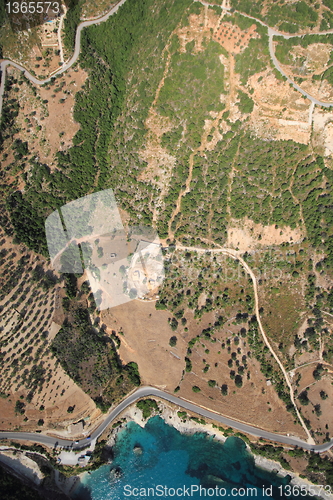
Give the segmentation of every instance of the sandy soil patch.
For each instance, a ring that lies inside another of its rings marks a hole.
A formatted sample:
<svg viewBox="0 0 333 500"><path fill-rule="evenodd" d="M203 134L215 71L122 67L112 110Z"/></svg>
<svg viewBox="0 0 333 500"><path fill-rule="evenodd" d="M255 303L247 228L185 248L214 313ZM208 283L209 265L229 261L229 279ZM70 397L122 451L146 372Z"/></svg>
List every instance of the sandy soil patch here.
<svg viewBox="0 0 333 500"><path fill-rule="evenodd" d="M255 103L255 106L251 116L251 127L259 137L272 140L286 140L290 139L304 144L308 144L310 138L311 128L309 124L309 114L310 102L301 98L299 93L295 89L290 87L289 83L278 80L269 70L251 76L248 83L254 90L252 97Z"/></svg>
<svg viewBox="0 0 333 500"><path fill-rule="evenodd" d="M311 352L307 351L296 357L295 358L295 365L298 366L318 360L319 355L318 352ZM313 364L313 367L315 367L315 364ZM304 339L300 336L299 334L300 338ZM307 324L306 328L308 326Z"/></svg>
<svg viewBox="0 0 333 500"><path fill-rule="evenodd" d="M263 246L278 245L287 242L297 243L303 239L304 235L301 229L292 229L287 226L281 228L274 225L264 226L261 224L256 224L249 219L239 221L233 220L230 227L227 230L227 247L236 248L243 252L259 247Z"/></svg>
<svg viewBox="0 0 333 500"><path fill-rule="evenodd" d="M30 153L35 154L41 162L46 162L51 169L56 163L53 156L60 150L65 150L71 146L73 137L80 127L74 120L73 113L76 92L80 90L88 76L86 72L78 68L68 72L62 77L56 79L54 84L46 87L35 87L37 92L35 96L31 87L24 82L20 87L20 107L17 122L22 130L13 139L19 138L23 142L27 141ZM8 72L20 80L21 73L11 67ZM7 166L13 158L10 154L3 165ZM11 96L17 98L17 94L13 91ZM8 148L8 153L10 144L4 143Z"/></svg>
<svg viewBox="0 0 333 500"><path fill-rule="evenodd" d="M59 86L64 82L63 91L67 91L68 93L59 92L54 94L52 86L49 91L45 88L40 88L40 94L42 99L48 100L48 115L42 123L44 135L49 147L48 157L53 157L56 152L69 148L72 144L73 137L80 127L78 123L74 121L73 112L76 92L80 90L88 76L83 69L71 70L60 79L56 79ZM60 101L61 99L66 99L62 104Z"/></svg>
<svg viewBox="0 0 333 500"><path fill-rule="evenodd" d="M305 418L309 419L312 429L315 431L318 442L324 442L326 433L329 437L333 430L333 394L332 379L330 375L324 375L321 380L316 381L311 374L317 365L314 364L302 369L302 378L300 382L299 394L306 388L309 401L308 405L302 405L298 401L298 406L300 407ZM322 398L320 394L322 391L326 394L325 399Z"/></svg>
<svg viewBox="0 0 333 500"><path fill-rule="evenodd" d="M203 292L199 295L198 300L198 307L200 308L204 306L205 306L207 297L207 294L204 292Z"/></svg>
<svg viewBox="0 0 333 500"><path fill-rule="evenodd" d="M319 43L309 44L307 48L297 45L289 52L294 61L293 73L303 77L308 74L320 74L327 68L330 57L331 50L333 49L333 46L329 44Z"/></svg>
<svg viewBox="0 0 333 500"><path fill-rule="evenodd" d="M294 425L294 419L287 410L279 398L273 386L269 384L261 372L259 362L252 357L247 356L249 348L246 344L246 340L242 339L239 344L240 352L236 357L240 360L244 354L247 358L247 367L243 375L243 387L237 388L229 376L230 370L238 371L234 360L232 368L228 364L231 354L225 349L221 349L220 341L214 344L204 340L204 347L196 343L191 355L192 369L191 373L186 373L180 387L179 395L209 409L213 409L223 415L275 432L283 434L288 433L301 437L305 437L303 429L298 425ZM221 390L223 384L228 385L228 392L226 396L222 395ZM215 380L217 384L214 388L208 384L208 380ZM203 373L204 364L210 364L207 373ZM202 390L199 392L193 392L192 386L197 386ZM232 341L230 350L236 352L236 348ZM250 371L250 379L247 378L247 371ZM209 349L208 355L206 349Z"/></svg>
<svg viewBox="0 0 333 500"><path fill-rule="evenodd" d="M52 341L61 328L61 325L58 324L54 322L52 322L51 325L49 332L49 339Z"/></svg>
<svg viewBox="0 0 333 500"><path fill-rule="evenodd" d="M215 126L218 124L218 119L213 121L214 120L208 120L206 119L205 121L203 137L202 145L201 149L205 149L210 151L214 150L217 144L223 137L220 132L218 127ZM225 123L227 126L226 122L221 121L221 123Z"/></svg>
<svg viewBox="0 0 333 500"><path fill-rule="evenodd" d="M318 363L315 362L303 367L299 369L295 372L301 374L301 378L299 383L298 392L300 393L307 388L307 387L316 382L313 376L313 372L319 362L318 360Z"/></svg>
<svg viewBox="0 0 333 500"><path fill-rule="evenodd" d="M315 145L323 146L323 152L326 157L332 157L333 153L333 112L322 108L315 108L313 114L313 124L314 136L313 140Z"/></svg>
<svg viewBox="0 0 333 500"><path fill-rule="evenodd" d="M301 354L296 355L294 361L295 367L314 361L318 360L319 358L319 352L315 351L311 352L310 351L306 351ZM296 335L302 340L303 340L307 337L304 336L305 331L309 326L307 319L306 317L299 327L296 333Z"/></svg>

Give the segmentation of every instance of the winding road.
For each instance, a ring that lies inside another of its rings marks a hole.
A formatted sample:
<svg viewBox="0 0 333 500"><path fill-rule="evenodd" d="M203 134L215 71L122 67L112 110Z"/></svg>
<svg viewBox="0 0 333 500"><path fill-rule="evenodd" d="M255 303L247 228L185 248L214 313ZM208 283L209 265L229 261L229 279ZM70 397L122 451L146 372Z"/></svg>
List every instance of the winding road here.
<svg viewBox="0 0 333 500"><path fill-rule="evenodd" d="M79 24L76 34L74 51L72 57L47 79L43 80L39 80L21 65L11 60L3 60L0 64L0 74L1 78L0 89L0 116L1 118L3 103L3 97L5 89L5 78L7 66L11 65L24 73L29 80L36 85L42 85L50 81L54 77L67 71L78 59L81 48L81 33L84 28L104 22L112 15L124 4L126 0L121 0L104 15L95 19L85 21ZM277 70L281 73L294 88L307 98L314 104L326 107L332 107L333 103L324 102L317 99L312 96L305 91L290 78L283 70L275 55L273 43L273 36L281 36L286 39L294 37L301 37L305 35L301 34L295 34L289 35L271 28L262 21L254 17L236 10L237 13L243 16L254 20L268 29L269 43L269 50L272 61ZM332 34L333 30L315 33L309 33L309 35L316 34ZM208 6L215 5L201 0L197 0L202 4ZM231 11L222 6L220 6L228 12ZM62 56L62 46L60 43L61 51Z"/></svg>
<svg viewBox="0 0 333 500"><path fill-rule="evenodd" d="M333 106L333 103L324 102L317 99L312 96L305 91L297 84L285 73L275 55L273 43L273 36L282 36L287 39L292 37L291 36L285 35L274 30L268 27L269 45L269 50L271 58L276 68L287 80L292 86L304 96L310 100L314 105L319 105L325 107L329 107ZM323 34L325 33L320 33Z"/></svg>
<svg viewBox="0 0 333 500"><path fill-rule="evenodd" d="M270 56L275 67L287 80L294 88L307 98L314 104L325 107L332 107L333 103L330 103L318 100L309 94L298 85L285 73L275 55L273 43L273 36L280 36L286 39L297 37L302 37L306 34L287 34L274 29L265 24L264 22L259 19L252 16L236 10L233 11L243 16L253 20L259 23L263 26L268 29L269 45L269 50ZM312 33L308 33L305 35L322 35L333 34L333 30L328 30L328 31ZM214 6L214 4L211 4L202 0L197 0L203 5L210 6ZM223 9L227 12L231 14L230 9L220 6Z"/></svg>
<svg viewBox="0 0 333 500"><path fill-rule="evenodd" d="M308 443L313 446L315 443L297 407L294 396L294 392L288 375L282 363L272 347L266 335L260 318L259 309L259 302L256 276L237 250L222 248L208 250L195 247L188 247L177 245L177 249L188 251L195 251L199 253L203 253L207 252L214 253L221 253L239 261L251 278L253 284L255 300L255 312L260 332L266 345L279 366L283 374L288 387L289 388L290 398L298 418L302 426L308 437Z"/></svg>
<svg viewBox="0 0 333 500"><path fill-rule="evenodd" d="M109 412L105 419L91 435L89 439L82 439L76 442L39 433L9 432L0 432L0 439L14 439L25 440L52 446L69 446L73 449L79 449L85 446L91 441L99 437L110 423L126 408L140 398L147 396L155 396L180 406L186 410L192 411L206 418L216 421L245 433L283 444L297 446L318 452L325 452L333 446L333 440L320 445L315 445L311 436L301 417L294 399L293 390L288 376L281 362L270 345L262 326L259 313L257 286L255 275L246 263L234 249L216 249L210 250L179 246L176 248L193 251L200 251L220 252L233 258L239 260L252 279L255 296L255 310L260 331L266 344L282 371L290 391L291 400L301 423L308 436L308 443L297 438L273 433L258 428L220 415L210 410L198 406L188 401L152 387L141 387L125 399L115 408ZM39 80L19 64L9 60L3 60L0 65L1 76L0 93L0 117L2 111L6 69L10 65L23 72L26 77L34 84L41 85L48 82L54 77L65 72L77 62L80 52L81 32L86 27L104 22L124 4L126 0L120 0L109 12L99 18L82 22L77 28L74 53L71 58L58 69L52 76L44 80ZM284 73L274 53L273 36L281 36L288 38L301 35L287 35L270 28L261 21L251 16L239 13L260 23L268 29L270 55L277 70L303 95L313 103L325 107L331 107L333 103L327 103L316 99L303 90ZM203 1L198 0L205 5L210 5ZM318 33L326 34L331 32Z"/></svg>
<svg viewBox="0 0 333 500"><path fill-rule="evenodd" d="M65 72L77 62L81 48L81 33L84 28L104 22L111 16L124 4L126 0L121 0L106 13L106 14L96 19L84 21L85 22L80 23L77 29L75 40L75 48L72 57L65 63L54 73L48 78L44 80L39 80L21 65L10 60L3 60L0 64L1 83L0 86L0 117L2 113L3 97L5 86L6 67L10 65L23 72L26 77L33 83L37 85L42 85L50 81L54 77Z"/></svg>
<svg viewBox="0 0 333 500"><path fill-rule="evenodd" d="M333 440L320 445L312 445L306 442L293 437L281 435L266 431L244 423L238 422L214 412L198 406L186 400L182 399L153 387L141 387L125 399L114 409L109 413L102 424L91 434L90 439L82 439L77 442L67 440L41 434L18 432L0 432L0 439L14 439L31 441L50 446L70 447L74 450L78 450L88 445L90 441L98 438L106 428L122 411L142 397L154 396L179 406L184 409L195 413L201 416L231 427L241 432L283 444L300 447L307 450L312 450L319 453L329 450L333 445Z"/></svg>
<svg viewBox="0 0 333 500"><path fill-rule="evenodd" d="M256 278L252 270L237 251L233 249L219 248L207 249L177 245L176 248L182 251L194 251L200 253L210 252L211 253L222 253L240 262L246 271L250 276L253 283L255 299L255 310L259 328L262 336L266 344L282 371L290 392L290 397L300 422L308 437L308 441L306 442L295 437L287 436L267 431L223 416L213 411L199 406L187 400L182 399L153 387L141 387L122 401L117 407L110 411L103 422L96 428L88 438L75 441L51 436L39 433L9 432L5 431L0 433L0 439L14 439L31 441L51 446L71 447L74 450L78 450L86 446L92 441L98 438L110 424L121 412L140 398L148 396L156 396L202 416L254 436L287 445L297 446L307 450L311 450L320 453L329 450L333 445L333 439L321 445L316 445L300 414L295 401L293 389L288 375L282 363L271 346L266 336L260 319L258 295Z"/></svg>

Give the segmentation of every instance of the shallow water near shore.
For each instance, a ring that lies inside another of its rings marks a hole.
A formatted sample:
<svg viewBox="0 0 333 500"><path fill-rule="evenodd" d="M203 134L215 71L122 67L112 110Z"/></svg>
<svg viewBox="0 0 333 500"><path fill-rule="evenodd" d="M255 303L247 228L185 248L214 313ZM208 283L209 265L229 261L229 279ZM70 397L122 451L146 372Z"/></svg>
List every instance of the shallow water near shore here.
<svg viewBox="0 0 333 500"><path fill-rule="evenodd" d="M105 465L83 478L81 486L75 491L75 500L87 499L96 500L119 500L139 498L213 498L230 497L234 499L247 498L271 498L278 499L285 498L292 499L293 495L284 495L284 486L289 483L290 476L280 478L273 472L266 471L255 466L254 459L242 440L236 437L230 437L223 443L202 432L191 435L181 433L173 427L166 424L162 418L158 416L149 419L144 428L131 421L118 435L114 449L114 459L112 464Z"/></svg>

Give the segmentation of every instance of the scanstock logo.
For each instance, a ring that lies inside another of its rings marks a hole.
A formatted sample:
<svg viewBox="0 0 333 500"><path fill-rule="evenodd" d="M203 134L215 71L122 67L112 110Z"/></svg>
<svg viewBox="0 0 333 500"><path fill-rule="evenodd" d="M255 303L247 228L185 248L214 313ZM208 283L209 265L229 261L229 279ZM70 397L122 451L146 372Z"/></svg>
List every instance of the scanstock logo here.
<svg viewBox="0 0 333 500"><path fill-rule="evenodd" d="M134 299L141 299L150 300L154 299L164 278L164 269L161 245L157 234L152 227L140 226L125 228L122 222L112 189L110 189L89 195L69 203L52 213L47 219L45 225L48 249L53 268L62 273L86 274L98 309L102 310L122 304Z"/></svg>

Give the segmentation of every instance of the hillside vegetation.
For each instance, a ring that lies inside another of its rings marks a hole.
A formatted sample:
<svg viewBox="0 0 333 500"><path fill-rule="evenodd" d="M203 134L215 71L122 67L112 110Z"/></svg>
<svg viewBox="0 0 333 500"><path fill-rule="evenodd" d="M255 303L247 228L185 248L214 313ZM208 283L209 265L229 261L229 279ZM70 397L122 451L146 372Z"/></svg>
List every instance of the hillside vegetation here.
<svg viewBox="0 0 333 500"><path fill-rule="evenodd" d="M325 441L333 430L333 420L325 394L332 396L331 367L333 356L331 316L333 312L332 271L333 264L332 161L329 139L332 111L314 107L284 80L273 65L269 54L267 28L237 13L224 14L218 5L210 7L189 1L128 0L107 22L83 31L80 66L89 74L83 87L77 91L73 117L81 125L71 145L58 151L52 168L42 163L32 150L29 140L20 142L17 117L20 107L20 82L26 81L14 74L7 82L2 129L4 167L1 190L6 235L37 253L47 255L43 224L48 214L65 203L106 188L112 188L127 225L154 225L165 247L166 280L160 290L154 314L168 313L171 355L183 365L176 392L201 404L221 409L227 400L229 414L242 420L255 399L262 426L296 433L298 423L284 376L261 337L254 305L253 284L238 259L221 259L207 252L204 257L179 245L216 250L222 247L238 249L257 277L259 313L269 341L290 375L297 403L311 433L319 441ZM57 276L67 295L62 301L63 322L50 347L64 369L103 409L140 383L140 363L122 363L118 354L119 332L113 331L113 319L104 327L86 285L77 286L73 277ZM301 1L291 4L240 1L232 5L284 30L314 29L331 7ZM290 56L289 49L304 50L311 46L306 36L299 43L277 39L277 57L292 70L304 64ZM324 72L317 74L308 64L309 82L325 81L330 86L330 38L318 35L311 41L324 44L328 55ZM140 335L147 335L145 326L133 317L132 329ZM129 360L134 350L126 344L126 332L122 348ZM283 425L277 423L274 407L283 412ZM59 91L57 78L46 86Z"/></svg>

